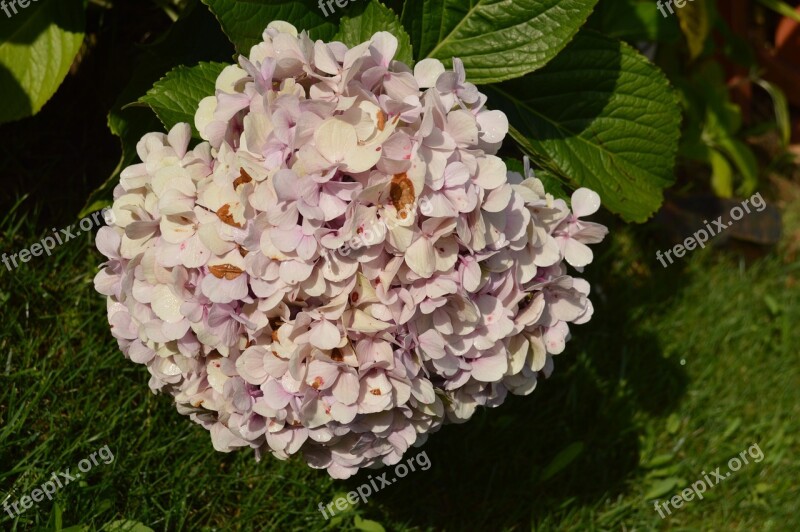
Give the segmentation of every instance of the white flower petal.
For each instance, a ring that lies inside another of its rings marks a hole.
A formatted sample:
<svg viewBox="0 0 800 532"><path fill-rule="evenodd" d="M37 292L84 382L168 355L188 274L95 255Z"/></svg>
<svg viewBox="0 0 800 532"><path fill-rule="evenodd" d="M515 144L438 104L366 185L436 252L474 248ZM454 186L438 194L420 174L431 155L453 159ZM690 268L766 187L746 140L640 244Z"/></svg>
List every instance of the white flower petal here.
<svg viewBox="0 0 800 532"><path fill-rule="evenodd" d="M424 89L434 87L440 75L445 72L445 68L442 62L437 59L431 58L426 58L416 63L414 70L414 75L420 87Z"/></svg>
<svg viewBox="0 0 800 532"><path fill-rule="evenodd" d="M594 214L599 208L601 204L600 196L595 192L587 188L578 188L572 195L572 209L575 216L579 218Z"/></svg>

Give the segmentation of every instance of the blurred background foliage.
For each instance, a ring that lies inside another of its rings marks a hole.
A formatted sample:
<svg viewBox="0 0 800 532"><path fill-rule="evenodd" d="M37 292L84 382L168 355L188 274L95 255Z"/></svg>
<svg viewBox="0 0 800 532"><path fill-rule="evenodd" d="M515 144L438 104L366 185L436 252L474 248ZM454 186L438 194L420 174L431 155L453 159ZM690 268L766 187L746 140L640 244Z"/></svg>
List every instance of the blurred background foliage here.
<svg viewBox="0 0 800 532"><path fill-rule="evenodd" d="M749 196L775 171L795 171L800 137L800 118L795 107L800 105L800 11L788 3L771 0L744 0L733 2L702 0L688 1L683 8L673 7L675 15L670 15L663 1L666 18L647 0L622 0L613 2L601 2L590 23L600 30L620 37L636 45L665 71L680 95L684 113L683 129L677 173L681 181L675 188L710 191L720 197Z"/></svg>

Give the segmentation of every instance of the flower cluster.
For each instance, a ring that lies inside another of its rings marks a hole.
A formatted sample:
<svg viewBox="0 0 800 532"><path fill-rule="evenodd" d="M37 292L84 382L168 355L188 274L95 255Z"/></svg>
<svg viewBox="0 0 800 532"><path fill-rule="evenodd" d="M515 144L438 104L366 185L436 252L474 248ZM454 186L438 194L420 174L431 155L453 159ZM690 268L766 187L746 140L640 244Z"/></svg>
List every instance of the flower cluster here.
<svg viewBox="0 0 800 532"><path fill-rule="evenodd" d="M111 329L126 357L149 368L151 389L173 395L179 411L209 430L215 448L223 452L246 446L285 459L301 450L308 464L343 479L362 468L396 463L411 445L419 445L445 422L467 421L479 405L496 406L510 393L527 395L552 368L551 356L561 353L569 336L568 323L585 323L592 314L587 281L567 275L565 261L580 271L593 259L587 244L602 241L606 228L580 219L599 209L599 195L584 188L574 193L571 207L547 194L537 178L510 173L496 153L509 128L503 113L485 109L486 97L466 80L462 63L456 59L451 72L435 59L422 60L413 69L394 59L398 41L386 31L355 47L312 40L287 23L274 22L264 31L264 41L219 74L214 95L201 101L194 122L204 141L190 150L191 126L179 123L167 134L149 133L136 146L141 162L124 170L114 193L115 224L98 232L97 246L108 259L94 281L97 290L106 296ZM371 227L364 245L339 251Z"/></svg>

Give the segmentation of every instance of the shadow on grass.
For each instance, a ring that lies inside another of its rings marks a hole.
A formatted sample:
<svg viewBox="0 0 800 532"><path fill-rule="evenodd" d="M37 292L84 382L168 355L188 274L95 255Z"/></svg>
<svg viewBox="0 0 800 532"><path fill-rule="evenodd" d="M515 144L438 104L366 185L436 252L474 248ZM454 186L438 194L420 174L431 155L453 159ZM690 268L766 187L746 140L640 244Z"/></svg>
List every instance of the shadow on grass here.
<svg viewBox="0 0 800 532"><path fill-rule="evenodd" d="M432 465L428 471L417 470L370 499L371 505L381 505L400 522L423 529L472 530L494 530L523 527L557 517L560 513L578 506L592 506L624 490L626 482L638 468L640 431L636 415L666 416L675 409L687 386L686 374L678 363L664 357L658 338L639 326L644 313L657 313L679 294L684 273L677 266L667 270L657 267L638 277L628 269L637 261L617 261L619 242L612 244L591 268L595 314L589 325L573 328L574 339L563 354L555 358L555 371L550 380L542 380L530 397L511 397L497 410L479 410L468 424L445 427L422 448L409 450L406 459L426 451ZM559 453L569 448L583 450L556 475L543 474ZM369 479L366 471L344 484L351 491ZM647 243L630 244L635 249L647 248ZM389 479L394 475L393 468L387 468Z"/></svg>

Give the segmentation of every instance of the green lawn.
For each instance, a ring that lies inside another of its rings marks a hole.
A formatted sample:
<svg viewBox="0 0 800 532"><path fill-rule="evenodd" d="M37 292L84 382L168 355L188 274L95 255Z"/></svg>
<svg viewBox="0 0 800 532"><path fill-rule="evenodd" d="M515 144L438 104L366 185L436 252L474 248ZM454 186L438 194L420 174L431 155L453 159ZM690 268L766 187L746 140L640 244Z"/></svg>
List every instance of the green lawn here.
<svg viewBox="0 0 800 532"><path fill-rule="evenodd" d="M177 413L169 397L151 395L146 368L124 360L108 330L103 301L93 290L92 279L100 258L86 234L60 247L52 257L38 257L11 273L0 266L0 498L13 503L66 467L75 472L79 462L107 444L115 461L99 465L55 494L65 527L81 524L94 531L115 520L131 519L157 530L353 530L361 519L377 521L388 530L650 530L792 530L798 521L800 428L800 289L800 261L789 262L777 252L746 266L735 253L712 249L694 253L666 271L656 261L649 229L615 228L590 269L596 313L592 323L574 329L575 338L556 360L556 373L528 398L511 398L499 409L479 411L467 425L445 427L424 446L432 468L411 474L333 522L325 522L316 506L367 481L367 472L347 481L335 481L295 460L283 463L268 456L258 464L249 450L226 455L213 451L207 432ZM756 443L763 452L763 461L750 464L662 520L647 495L669 498L717 467L727 472L727 460ZM0 226L0 250L7 252L26 247L46 235L34 227L35 212L10 211ZM13 520L0 507L0 526L8 530L54 529L56 506L45 499Z"/></svg>

